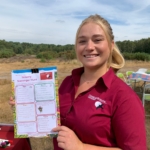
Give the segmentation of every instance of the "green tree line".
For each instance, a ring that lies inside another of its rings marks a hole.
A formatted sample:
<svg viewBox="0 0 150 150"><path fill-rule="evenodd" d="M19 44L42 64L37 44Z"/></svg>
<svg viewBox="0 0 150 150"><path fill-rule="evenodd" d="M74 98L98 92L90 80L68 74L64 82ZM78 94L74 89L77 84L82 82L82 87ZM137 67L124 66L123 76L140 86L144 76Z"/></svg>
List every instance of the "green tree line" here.
<svg viewBox="0 0 150 150"><path fill-rule="evenodd" d="M13 56L17 54L22 54L37 55L37 58L41 58L43 57L47 59L58 58L58 57L62 57L66 59L72 59L76 58L74 47L74 45L69 44L62 46L63 45L46 44L38 44L28 43L22 42L24 43L16 42L11 42L13 41L8 42L4 40L0 40L0 58L5 58Z"/></svg>
<svg viewBox="0 0 150 150"><path fill-rule="evenodd" d="M38 59L39 58L51 59L61 57L65 59L72 59L76 58L75 49L74 45L72 44L63 45L45 44L36 44L23 42L23 43L18 42L14 42L10 41L0 40L0 58L6 58L14 56L17 54L23 54L32 55L36 55ZM150 50L150 38L146 38L148 39L143 39L135 41L131 41L127 40L123 41L117 41L116 43L120 50L123 54L126 60L127 59L134 59L149 60Z"/></svg>
<svg viewBox="0 0 150 150"><path fill-rule="evenodd" d="M146 53L150 54L150 38L146 38L148 39L144 39L133 41L126 40L124 41L117 41L116 43L122 53L138 53L138 52L142 53Z"/></svg>

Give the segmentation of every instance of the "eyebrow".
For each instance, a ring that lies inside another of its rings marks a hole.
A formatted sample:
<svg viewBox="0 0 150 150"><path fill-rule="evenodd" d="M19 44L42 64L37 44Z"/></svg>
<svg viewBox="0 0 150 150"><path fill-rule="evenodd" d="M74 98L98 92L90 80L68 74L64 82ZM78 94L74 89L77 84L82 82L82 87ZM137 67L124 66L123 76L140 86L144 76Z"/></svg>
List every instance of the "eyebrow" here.
<svg viewBox="0 0 150 150"><path fill-rule="evenodd" d="M100 37L104 38L104 36L100 34L96 34L92 36L95 37ZM85 36L79 36L78 39L85 38L87 37Z"/></svg>

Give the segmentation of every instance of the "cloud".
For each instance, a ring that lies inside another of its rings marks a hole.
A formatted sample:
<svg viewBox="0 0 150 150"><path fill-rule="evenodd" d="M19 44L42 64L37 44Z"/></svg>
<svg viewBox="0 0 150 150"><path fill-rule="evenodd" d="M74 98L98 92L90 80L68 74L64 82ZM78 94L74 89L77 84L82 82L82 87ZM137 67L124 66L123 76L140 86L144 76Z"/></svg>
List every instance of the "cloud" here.
<svg viewBox="0 0 150 150"><path fill-rule="evenodd" d="M56 20L57 23L64 23L66 21L60 20Z"/></svg>
<svg viewBox="0 0 150 150"><path fill-rule="evenodd" d="M112 27L116 40L137 40L143 38L148 38L150 35L150 27L149 29L150 21L150 2L147 0L137 2L136 0L129 1L131 0L114 1L110 0L78 0L74 1L66 0L15 0L6 0L0 3L0 19L1 17L0 39L2 39L21 42L39 43L60 44L74 44L75 36L77 29L82 21L82 20L92 14L98 14L108 20Z"/></svg>

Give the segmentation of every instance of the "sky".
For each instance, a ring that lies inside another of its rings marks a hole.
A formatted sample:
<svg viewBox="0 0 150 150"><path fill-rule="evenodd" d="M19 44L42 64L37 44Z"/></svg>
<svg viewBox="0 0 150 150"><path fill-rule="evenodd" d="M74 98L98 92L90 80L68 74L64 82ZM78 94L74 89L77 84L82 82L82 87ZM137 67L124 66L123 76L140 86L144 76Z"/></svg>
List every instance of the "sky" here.
<svg viewBox="0 0 150 150"><path fill-rule="evenodd" d="M37 44L43 43L46 44L52 44L59 45L74 44L76 32L83 19L84 19L91 15L98 14L107 20L110 24L113 30L113 33L115 37L115 41L121 41L128 40L132 41L150 37L150 0L144 0L140 1L134 0L81 0L3 0L0 4L0 40L3 40L17 42L25 42Z"/></svg>

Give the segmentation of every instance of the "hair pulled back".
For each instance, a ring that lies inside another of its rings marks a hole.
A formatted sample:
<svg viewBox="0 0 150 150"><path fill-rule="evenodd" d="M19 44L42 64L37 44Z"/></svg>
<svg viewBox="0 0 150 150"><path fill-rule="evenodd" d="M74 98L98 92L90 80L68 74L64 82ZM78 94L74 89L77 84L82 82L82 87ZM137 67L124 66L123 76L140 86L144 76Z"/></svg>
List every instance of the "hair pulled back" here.
<svg viewBox="0 0 150 150"><path fill-rule="evenodd" d="M82 22L77 31L76 36L75 45L75 49L76 51L77 43L77 38L79 33L82 26L88 23L92 22L97 24L100 25L100 26L103 30L105 34L109 45L110 51L110 55L108 61L108 67L112 67L112 70L113 68L114 72L116 72L124 66L125 62L123 57L122 54L121 54L119 49L115 43L114 42L114 47L112 51L111 50L111 44L114 40L114 37L112 29L110 25L107 20L106 20L99 15L95 14L90 16L84 20Z"/></svg>

